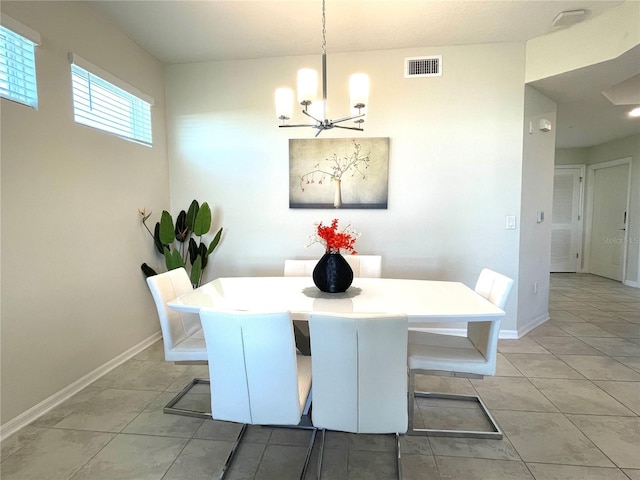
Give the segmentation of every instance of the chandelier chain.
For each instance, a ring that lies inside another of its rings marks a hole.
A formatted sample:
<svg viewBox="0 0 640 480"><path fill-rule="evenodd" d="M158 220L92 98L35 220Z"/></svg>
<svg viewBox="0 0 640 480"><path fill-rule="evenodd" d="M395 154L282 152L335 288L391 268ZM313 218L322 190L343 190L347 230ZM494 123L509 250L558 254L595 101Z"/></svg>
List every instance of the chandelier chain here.
<svg viewBox="0 0 640 480"><path fill-rule="evenodd" d="M326 55L326 27L325 0L323 0L322 5L322 53Z"/></svg>

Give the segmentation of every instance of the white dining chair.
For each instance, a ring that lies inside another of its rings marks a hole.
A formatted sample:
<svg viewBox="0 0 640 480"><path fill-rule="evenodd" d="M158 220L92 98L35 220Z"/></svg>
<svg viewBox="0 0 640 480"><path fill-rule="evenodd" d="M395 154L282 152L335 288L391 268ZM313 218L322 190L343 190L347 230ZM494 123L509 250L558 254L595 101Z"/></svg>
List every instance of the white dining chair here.
<svg viewBox="0 0 640 480"><path fill-rule="evenodd" d="M292 276L311 277L314 269L318 262L318 259L285 259L284 264L284 276Z"/></svg>
<svg viewBox="0 0 640 480"><path fill-rule="evenodd" d="M381 272L382 257L379 255L361 255L343 255L353 270L354 278L360 277L365 278L381 278ZM284 263L284 276L312 276L314 269L318 262L318 259L286 259Z"/></svg>
<svg viewBox="0 0 640 480"><path fill-rule="evenodd" d="M362 255L358 254L356 255L343 255L351 267L354 273L354 277L369 278L380 278L382 275L382 257L379 255Z"/></svg>
<svg viewBox="0 0 640 480"><path fill-rule="evenodd" d="M210 384L212 418L243 424L219 479L223 478L232 462L235 451L240 443L247 424L258 425L286 426L311 430L311 436L300 478L304 480L317 429L309 424L300 421L308 414L311 398L311 357L296 354L291 318L288 312L257 312L218 310L210 308L201 308L200 315L206 343L210 377L216 380Z"/></svg>
<svg viewBox="0 0 640 480"><path fill-rule="evenodd" d="M167 303L181 295L190 292L194 288L184 267L149 277L146 279L155 303L162 333L165 360L181 364L205 363L207 359L206 346L198 314L176 311L168 307ZM183 397L197 384L209 384L209 379L195 378L175 396L169 402L162 410L166 413L178 414L203 418L210 418L210 412L204 412L181 408L176 406Z"/></svg>
<svg viewBox="0 0 640 480"><path fill-rule="evenodd" d="M322 430L322 440L318 461L317 479L320 479L324 446L325 429L356 433L382 434L394 433L396 437L397 464L398 476L402 479L399 438L399 434L406 432L408 419L406 406L407 388L407 319L405 315L311 314L309 320L311 339L313 390L312 418L314 426Z"/></svg>
<svg viewBox="0 0 640 480"><path fill-rule="evenodd" d="M502 438L502 432L481 398L474 395L462 395L415 391L415 374L431 374L480 379L485 375L495 375L497 356L497 350L501 319L489 321L469 321L467 325L467 335L464 337L440 334L410 329L408 337L409 385L408 407L409 417L409 435L449 436L473 438ZM491 426L491 431L424 428L416 428L414 414L415 398L431 398L477 402ZM503 310L513 284L512 279L488 269L483 269L476 284L475 291Z"/></svg>

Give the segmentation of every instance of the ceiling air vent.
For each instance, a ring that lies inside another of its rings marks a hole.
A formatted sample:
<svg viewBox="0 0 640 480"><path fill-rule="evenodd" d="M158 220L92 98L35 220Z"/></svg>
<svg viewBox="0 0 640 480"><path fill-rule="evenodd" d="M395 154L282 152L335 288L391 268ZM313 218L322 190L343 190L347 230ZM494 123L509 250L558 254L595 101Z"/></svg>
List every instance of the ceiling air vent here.
<svg viewBox="0 0 640 480"><path fill-rule="evenodd" d="M405 58L405 78L425 77L442 76L442 58L441 54L436 56L418 57L409 57Z"/></svg>

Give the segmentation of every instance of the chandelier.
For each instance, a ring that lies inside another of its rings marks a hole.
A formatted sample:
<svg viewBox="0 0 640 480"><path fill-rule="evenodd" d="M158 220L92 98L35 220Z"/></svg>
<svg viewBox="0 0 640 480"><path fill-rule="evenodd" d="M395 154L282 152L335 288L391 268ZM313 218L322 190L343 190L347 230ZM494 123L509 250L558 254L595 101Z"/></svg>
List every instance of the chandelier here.
<svg viewBox="0 0 640 480"><path fill-rule="evenodd" d="M316 129L316 138L322 131L337 128L362 131L365 114L365 108L368 102L369 84L368 75L361 73L351 74L349 83L351 112L349 116L333 120L327 118L326 112L327 96L326 51L326 33L325 0L322 0L322 101L317 101L318 75L316 71L309 68L305 68L298 71L297 80L297 100L303 107L302 113L308 117L311 123L305 124L289 124L285 122L291 118L293 109L293 91L289 88L278 88L275 93L276 113L277 118L281 120L280 128L295 127L310 127ZM353 119L354 126L338 125Z"/></svg>

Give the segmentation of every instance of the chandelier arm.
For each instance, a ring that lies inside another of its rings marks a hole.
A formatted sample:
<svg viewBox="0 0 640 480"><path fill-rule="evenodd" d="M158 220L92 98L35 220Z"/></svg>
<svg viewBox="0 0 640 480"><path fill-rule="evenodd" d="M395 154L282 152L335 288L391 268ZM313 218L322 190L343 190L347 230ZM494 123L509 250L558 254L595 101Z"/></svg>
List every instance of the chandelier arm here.
<svg viewBox="0 0 640 480"><path fill-rule="evenodd" d="M365 117L365 114L358 114L360 115L351 116L338 119L334 120L331 120L331 123L339 123L350 120L360 118Z"/></svg>
<svg viewBox="0 0 640 480"><path fill-rule="evenodd" d="M346 129L360 131L364 131L364 129L359 127L350 127L338 125L333 125L334 128Z"/></svg>
<svg viewBox="0 0 640 480"><path fill-rule="evenodd" d="M322 123L322 121L316 118L305 110L302 110L302 113L309 117L315 121L319 123Z"/></svg>

